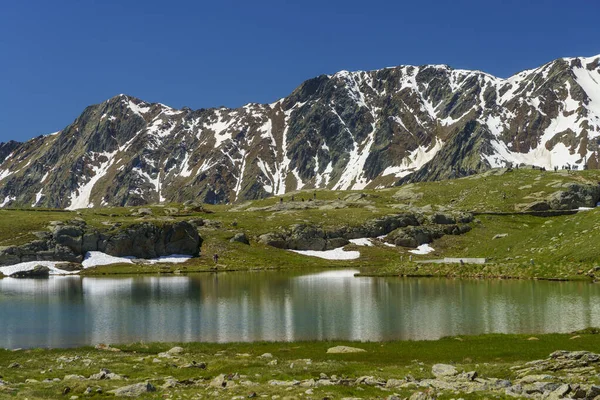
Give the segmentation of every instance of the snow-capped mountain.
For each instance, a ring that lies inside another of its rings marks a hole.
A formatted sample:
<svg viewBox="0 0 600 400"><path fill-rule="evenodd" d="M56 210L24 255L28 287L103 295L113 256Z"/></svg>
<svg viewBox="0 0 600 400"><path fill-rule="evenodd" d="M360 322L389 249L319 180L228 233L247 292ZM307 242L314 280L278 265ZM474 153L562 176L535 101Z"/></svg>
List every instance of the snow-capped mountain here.
<svg viewBox="0 0 600 400"><path fill-rule="evenodd" d="M56 134L38 137L24 143L10 142L0 144L0 206L24 206L78 208L106 205L133 205L194 199L209 202L230 202L281 194L303 188L360 189L390 186L412 180L434 180L464 175L511 163L525 163L549 168L566 166L598 168L598 149L600 141L600 56L586 58L561 58L538 68L521 72L505 80L479 71L456 70L444 65L404 66L365 72L339 72L331 76L323 75L304 82L291 95L271 104L249 104L237 109L174 109L159 103L151 104L126 95L120 95L88 108L71 124Z"/></svg>

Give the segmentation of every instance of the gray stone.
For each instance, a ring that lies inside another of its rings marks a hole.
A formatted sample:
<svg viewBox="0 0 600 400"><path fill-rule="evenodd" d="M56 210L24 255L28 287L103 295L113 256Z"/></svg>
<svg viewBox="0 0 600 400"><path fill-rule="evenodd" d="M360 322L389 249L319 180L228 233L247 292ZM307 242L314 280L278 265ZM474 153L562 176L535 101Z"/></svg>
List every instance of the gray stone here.
<svg viewBox="0 0 600 400"><path fill-rule="evenodd" d="M366 350L360 348L345 346L334 346L336 347L332 347L327 350L327 353L332 354L357 353L362 352L366 352Z"/></svg>
<svg viewBox="0 0 600 400"><path fill-rule="evenodd" d="M430 398L426 393L419 391L415 391L409 398L409 400L429 400Z"/></svg>
<svg viewBox="0 0 600 400"><path fill-rule="evenodd" d="M242 233L236 233L233 238L230 239L230 242L235 242L244 244L249 245L249 240L245 233L241 232Z"/></svg>
<svg viewBox="0 0 600 400"><path fill-rule="evenodd" d="M586 397L588 399L593 399L600 395L600 385L592 385L587 392Z"/></svg>
<svg viewBox="0 0 600 400"><path fill-rule="evenodd" d="M63 380L68 381L66 380L82 381L87 379L84 376L75 374L71 374L69 375L65 375L63 379Z"/></svg>
<svg viewBox="0 0 600 400"><path fill-rule="evenodd" d="M405 383L405 381L403 380L395 379L391 378L393 379L388 379L385 386L387 388L394 388L399 387Z"/></svg>
<svg viewBox="0 0 600 400"><path fill-rule="evenodd" d="M55 267L63 271L70 272L83 270L83 266L79 263L72 263L66 262L64 263L59 263L55 264Z"/></svg>
<svg viewBox="0 0 600 400"><path fill-rule="evenodd" d="M212 387L217 388L225 388L227 385L224 374L221 374L212 379L209 385Z"/></svg>
<svg viewBox="0 0 600 400"><path fill-rule="evenodd" d="M176 355L184 353L185 350L182 347L176 346L167 351L168 354L172 355Z"/></svg>
<svg viewBox="0 0 600 400"><path fill-rule="evenodd" d="M48 277L50 273L50 269L48 267L41 265L36 265L33 269L26 271L22 271L11 274L10 277L17 278L41 278Z"/></svg>
<svg viewBox="0 0 600 400"><path fill-rule="evenodd" d="M546 398L548 400L556 400L564 398L571 390L570 386L567 384L563 384L549 394Z"/></svg>
<svg viewBox="0 0 600 400"><path fill-rule="evenodd" d="M456 224L456 220L453 215L441 213L435 213L430 216L430 219L431 223L436 224Z"/></svg>
<svg viewBox="0 0 600 400"><path fill-rule="evenodd" d="M128 397L136 397L140 396L145 393L154 392L157 390L151 383L147 382L145 383L139 383L122 387L111 391L115 396Z"/></svg>
<svg viewBox="0 0 600 400"><path fill-rule="evenodd" d="M454 376L458 374L458 372L454 366L445 364L435 364L432 368L432 372L434 376L439 377L443 377Z"/></svg>

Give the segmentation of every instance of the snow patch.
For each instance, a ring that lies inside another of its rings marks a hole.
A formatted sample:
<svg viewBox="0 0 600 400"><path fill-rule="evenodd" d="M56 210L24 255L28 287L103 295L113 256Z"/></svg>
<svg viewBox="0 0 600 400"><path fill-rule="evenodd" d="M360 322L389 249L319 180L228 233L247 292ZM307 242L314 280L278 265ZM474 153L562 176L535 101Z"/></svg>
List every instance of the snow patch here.
<svg viewBox="0 0 600 400"><path fill-rule="evenodd" d="M144 114L150 111L150 107L148 106L143 106L144 103L136 104L130 100L127 100L127 104L126 102L127 107L131 110L136 114L143 118Z"/></svg>
<svg viewBox="0 0 600 400"><path fill-rule="evenodd" d="M31 262L27 262L15 264L13 265L0 267L0 272L7 276L11 275L18 272L23 272L33 270L37 266L44 266L50 268L50 275L67 274L75 274L79 271L66 271L56 268L56 265L63 262L49 261L33 261Z"/></svg>
<svg viewBox="0 0 600 400"><path fill-rule="evenodd" d="M413 250L409 250L409 252L415 254L419 255L423 255L428 254L434 251L434 249L428 244L422 244L415 249Z"/></svg>
<svg viewBox="0 0 600 400"><path fill-rule="evenodd" d="M89 268L99 266L124 263L129 264L135 263L137 262L149 264L166 263L182 263L192 258L190 255L180 255L176 254L150 259L137 259L133 257L117 257L96 251L87 252L82 264L84 268Z"/></svg>
<svg viewBox="0 0 600 400"><path fill-rule="evenodd" d="M383 171L382 176L393 175L397 178L403 177L411 173L416 171L432 159L443 146L444 142L436 138L435 144L429 147L421 146L414 150L406 157L402 160L402 164L399 166L392 166L387 168Z"/></svg>
<svg viewBox="0 0 600 400"><path fill-rule="evenodd" d="M16 197L12 196L6 196L3 201L4 202L0 203L0 208L2 208L6 206L9 202L16 200Z"/></svg>
<svg viewBox="0 0 600 400"><path fill-rule="evenodd" d="M356 239L350 239L349 242L356 245L361 246L365 246L369 247L373 246L373 243L372 243L370 238L358 238Z"/></svg>
<svg viewBox="0 0 600 400"><path fill-rule="evenodd" d="M92 157L97 158L103 156L107 158L107 161L101 162L99 166L94 166L92 169L94 174L87 183L83 184L80 188L71 193L70 198L70 205L65 209L69 210L73 210L81 208L90 208L94 206L90 201L91 192L95 184L103 177L104 177L111 165L114 157L117 152L116 151L111 153L103 152L105 153L91 153Z"/></svg>
<svg viewBox="0 0 600 400"><path fill-rule="evenodd" d="M303 250L289 250L302 255L316 257L329 260L349 260L358 259L360 256L360 252L356 251L346 251L342 248L335 249L323 251Z"/></svg>

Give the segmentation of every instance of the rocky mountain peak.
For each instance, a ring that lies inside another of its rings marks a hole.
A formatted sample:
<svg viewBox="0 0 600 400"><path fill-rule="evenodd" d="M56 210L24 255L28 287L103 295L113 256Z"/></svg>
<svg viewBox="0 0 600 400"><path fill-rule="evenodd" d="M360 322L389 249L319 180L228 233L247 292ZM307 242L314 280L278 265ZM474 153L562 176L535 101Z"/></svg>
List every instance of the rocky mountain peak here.
<svg viewBox="0 0 600 400"><path fill-rule="evenodd" d="M239 108L177 109L122 94L85 109L79 117L57 134L36 138L24 143L11 142L0 144L0 205L73 208L109 205L132 205L193 199L209 202L230 202L264 197L307 188L355 189L383 187L413 181L452 178L511 164L528 164L542 167L597 168L600 139L600 56L557 59L540 67L520 72L508 78L498 78L484 72L455 69L445 65L401 66L370 71L341 71L332 75L322 75L305 81L289 95L271 104L251 103Z"/></svg>

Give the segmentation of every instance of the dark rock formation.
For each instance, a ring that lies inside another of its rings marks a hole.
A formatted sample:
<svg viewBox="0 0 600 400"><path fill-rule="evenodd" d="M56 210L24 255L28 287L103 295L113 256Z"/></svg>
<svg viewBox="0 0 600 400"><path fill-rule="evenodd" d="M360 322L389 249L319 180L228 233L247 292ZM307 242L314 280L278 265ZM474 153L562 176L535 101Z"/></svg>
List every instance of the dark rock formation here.
<svg viewBox="0 0 600 400"><path fill-rule="evenodd" d="M50 269L48 267L41 265L36 265L33 269L26 271L22 271L11 274L10 277L15 278L43 278L48 277L50 273Z"/></svg>
<svg viewBox="0 0 600 400"><path fill-rule="evenodd" d="M51 232L46 239L36 240L20 246L13 246L0 248L0 265L7 265L31 261L63 261L75 263L81 263L87 251L100 251L115 256L132 256L138 258L154 258L174 254L198 256L202 240L195 227L186 222L164 223L159 225L154 223L146 222L134 224L114 232L102 232L87 226L82 221L71 221L67 224L51 226Z"/></svg>
<svg viewBox="0 0 600 400"><path fill-rule="evenodd" d="M363 225L355 226L346 226L327 230L315 225L300 224L275 232L270 232L259 237L259 242L282 249L323 251L341 247L349 243L349 239L364 238L370 238L386 236L384 241L406 247L416 247L421 244L428 243L437 238L450 234L462 234L467 232L472 228L467 224L473 220L473 216L468 213L442 214L435 214L426 219L423 215L405 213L390 215L367 221Z"/></svg>

